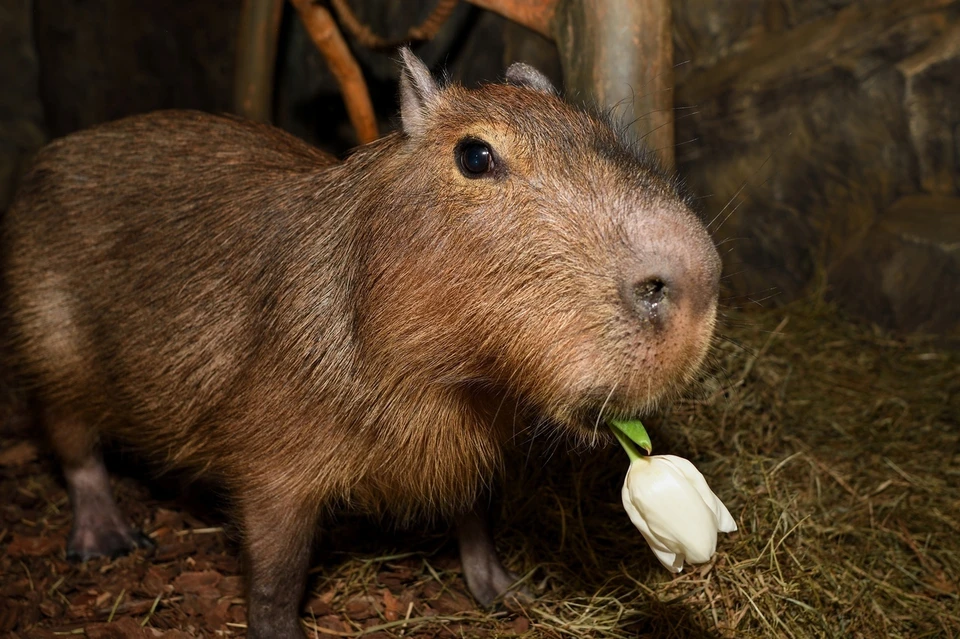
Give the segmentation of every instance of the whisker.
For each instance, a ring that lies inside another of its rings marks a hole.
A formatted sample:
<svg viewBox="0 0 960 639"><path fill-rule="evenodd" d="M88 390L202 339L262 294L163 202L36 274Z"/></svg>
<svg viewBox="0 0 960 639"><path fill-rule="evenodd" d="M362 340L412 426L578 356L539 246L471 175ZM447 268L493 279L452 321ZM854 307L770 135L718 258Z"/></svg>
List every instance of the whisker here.
<svg viewBox="0 0 960 639"><path fill-rule="evenodd" d="M722 276L720 279L722 281L727 279L747 272L752 269L744 269L739 271Z"/></svg>
<svg viewBox="0 0 960 639"><path fill-rule="evenodd" d="M747 299L752 303L758 306L763 307L762 302L771 299L780 295L780 291L771 294L758 300L748 297Z"/></svg>
<svg viewBox="0 0 960 639"><path fill-rule="evenodd" d="M747 295L756 295L779 290L777 286L771 286L771 287L750 293ZM743 297L739 295L737 296L732 296L725 298L720 298L721 300L732 299L739 297Z"/></svg>
<svg viewBox="0 0 960 639"><path fill-rule="evenodd" d="M721 334L717 334L717 339L724 341L751 355L756 355L756 351L750 347L735 339Z"/></svg>
<svg viewBox="0 0 960 639"><path fill-rule="evenodd" d="M686 118L691 117L700 113L699 111L693 112L676 117L669 121L657 126L643 134L640 138L642 140L644 139L658 130L664 127Z"/></svg>
<svg viewBox="0 0 960 639"><path fill-rule="evenodd" d="M742 198L737 204L724 218L720 223L710 234L716 234L723 226L726 222L739 208L746 200Z"/></svg>
<svg viewBox="0 0 960 639"><path fill-rule="evenodd" d="M619 383L619 377L616 382L612 386L599 411L597 417L594 427L593 436L590 444L594 446L598 437L599 427L604 409L605 409L610 399L614 393Z"/></svg>
<svg viewBox="0 0 960 639"><path fill-rule="evenodd" d="M716 243L716 247L718 248L724 244L733 241L751 239L745 236L738 236L736 237L730 237L720 241L720 242Z"/></svg>
<svg viewBox="0 0 960 639"><path fill-rule="evenodd" d="M739 195L747 185L748 180L744 179L737 190L720 211L707 225L708 233L709 231L712 236L714 232L709 229L715 223L731 204Z"/></svg>

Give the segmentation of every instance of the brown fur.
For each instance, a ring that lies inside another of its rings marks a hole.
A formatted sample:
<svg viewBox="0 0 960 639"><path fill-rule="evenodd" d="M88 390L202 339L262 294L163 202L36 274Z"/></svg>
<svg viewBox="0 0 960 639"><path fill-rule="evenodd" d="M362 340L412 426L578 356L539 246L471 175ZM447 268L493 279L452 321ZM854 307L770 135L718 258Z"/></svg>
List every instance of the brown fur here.
<svg viewBox="0 0 960 639"><path fill-rule="evenodd" d="M69 136L42 150L3 226L4 274L15 367L45 416L52 443L68 468L93 454L96 431L130 443L171 466L194 469L224 483L237 503L252 573L251 636L285 635L292 625L269 627L266 617L291 614L288 589L303 585L299 571L313 534L309 527L324 508L343 506L404 519L468 512L499 465L502 446L528 420L546 420L593 439L602 414L636 415L681 386L700 363L712 332L719 267L713 244L667 180L641 161L608 126L535 86L491 85L472 92L456 86L439 89L415 74L407 78L404 130L360 149L342 163L271 127L234 118L173 111L134 117ZM664 326L637 319L624 301L623 286L666 258L683 277ZM485 140L497 151L500 175L468 180L459 171L453 149L466 136Z"/></svg>

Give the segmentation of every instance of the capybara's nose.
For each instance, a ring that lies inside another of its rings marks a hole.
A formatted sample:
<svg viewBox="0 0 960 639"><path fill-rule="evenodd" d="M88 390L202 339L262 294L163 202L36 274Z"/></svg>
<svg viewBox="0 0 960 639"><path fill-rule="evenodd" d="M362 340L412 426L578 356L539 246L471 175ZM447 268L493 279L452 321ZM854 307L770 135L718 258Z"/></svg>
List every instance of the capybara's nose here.
<svg viewBox="0 0 960 639"><path fill-rule="evenodd" d="M667 328L679 313L695 319L712 309L717 299L718 283L718 269L711 263L705 261L688 264L677 256L667 257L658 256L646 260L628 276L624 277L621 292L622 299L630 314L642 323L651 325L655 329Z"/></svg>
<svg viewBox="0 0 960 639"><path fill-rule="evenodd" d="M628 311L642 323L652 325L656 328L660 328L668 321L679 294L673 277L667 275L664 269L656 269L638 276L626 277L620 291Z"/></svg>

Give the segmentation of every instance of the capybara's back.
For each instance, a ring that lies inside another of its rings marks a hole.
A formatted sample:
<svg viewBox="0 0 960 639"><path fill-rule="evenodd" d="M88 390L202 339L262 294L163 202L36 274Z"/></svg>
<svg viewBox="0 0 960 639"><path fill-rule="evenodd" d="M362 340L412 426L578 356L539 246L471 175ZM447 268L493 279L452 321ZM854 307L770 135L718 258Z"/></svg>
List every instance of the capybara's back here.
<svg viewBox="0 0 960 639"><path fill-rule="evenodd" d="M332 507L393 516L409 524L436 515L458 518L465 579L477 599L487 604L511 586L476 504L500 463L503 446L529 423L552 426L586 441L597 441L600 424L611 416L634 417L677 392L699 367L712 336L720 263L706 230L668 180L606 122L566 105L543 75L522 64L509 68L506 82L475 89L437 85L419 60L404 51L401 131L359 149L342 163L269 126L190 112L164 112L128 119L63 138L42 151L2 224L3 302L12 365L62 462L75 517L68 550L78 558L119 553L145 543L114 506L98 447L99 436L115 439L168 466L207 475L228 490L243 534L249 574L249 637L298 636L298 607L318 518Z"/></svg>
<svg viewBox="0 0 960 639"><path fill-rule="evenodd" d="M194 112L168 111L130 118L71 135L42 149L4 223L6 304L11 319L16 360L52 424L59 414L81 415L108 433L117 433L170 462L230 463L232 434L241 435L243 424L231 425L213 447L210 433L239 402L264 400L243 394L250 377L271 378L269 370L249 371L248 362L257 361L261 367L279 365L304 327L295 284L312 265L311 283L325 292L308 303L319 308L313 348L337 349L347 332L344 273L349 237L337 209L317 210L315 175L337 163L333 159L275 128L229 117L216 117ZM277 433L262 433L265 448L276 443ZM310 266L302 262L306 250L312 257Z"/></svg>

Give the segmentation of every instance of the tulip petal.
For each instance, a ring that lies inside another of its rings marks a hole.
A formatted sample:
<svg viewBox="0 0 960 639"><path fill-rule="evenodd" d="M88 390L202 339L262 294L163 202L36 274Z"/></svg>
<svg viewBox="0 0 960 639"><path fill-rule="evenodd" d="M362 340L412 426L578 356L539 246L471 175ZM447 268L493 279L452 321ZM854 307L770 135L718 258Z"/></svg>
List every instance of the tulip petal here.
<svg viewBox="0 0 960 639"><path fill-rule="evenodd" d="M651 548L658 559L666 569L673 573L678 573L682 571L684 560L684 556L666 551L661 551L651 545Z"/></svg>
<svg viewBox="0 0 960 639"><path fill-rule="evenodd" d="M639 531L663 566L673 573L682 571L684 556L671 551L665 544L652 533L644 518L633 504L629 487L625 482L622 492L622 499L624 507L631 521Z"/></svg>
<svg viewBox="0 0 960 639"><path fill-rule="evenodd" d="M718 499L717 502L719 508L717 513L718 517L718 531L726 533L731 533L737 531L738 527L735 521L726 506Z"/></svg>
<svg viewBox="0 0 960 639"><path fill-rule="evenodd" d="M717 527L719 531L727 533L737 531L737 525L726 507L709 486L701 473L690 461L683 458L671 455L658 456L676 468L696 489L703 499L706 505L713 511L717 521Z"/></svg>

